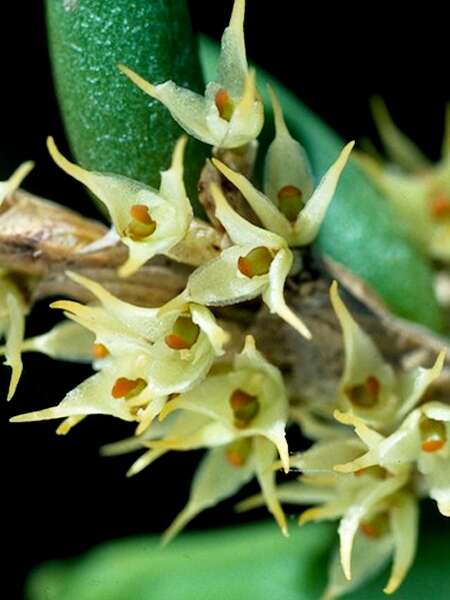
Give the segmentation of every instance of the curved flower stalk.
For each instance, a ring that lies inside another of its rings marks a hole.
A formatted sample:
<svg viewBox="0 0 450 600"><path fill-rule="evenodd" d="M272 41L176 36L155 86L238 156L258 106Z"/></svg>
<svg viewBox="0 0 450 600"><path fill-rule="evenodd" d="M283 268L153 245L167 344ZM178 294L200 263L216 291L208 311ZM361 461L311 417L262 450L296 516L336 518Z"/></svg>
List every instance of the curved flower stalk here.
<svg viewBox="0 0 450 600"><path fill-rule="evenodd" d="M371 339L354 320L339 296L336 281L331 286L330 295L332 304L343 331L345 354L345 365L340 384L338 405L342 410L355 415L374 428L390 432L419 402L429 386L440 375L445 357L445 351L441 352L432 368L428 369L418 367L408 372L397 372L391 365L387 364Z"/></svg>
<svg viewBox="0 0 450 600"><path fill-rule="evenodd" d="M221 52L218 67L217 80L209 83L203 96L181 87L170 81L157 85L150 84L123 64L118 69L147 94L163 103L168 109L173 117L187 133L208 144L221 148L236 148L242 146L255 139L259 134L263 125L263 107L255 86L255 72L248 70L243 29L245 6L245 0L235 0L230 22L222 37Z"/></svg>
<svg viewBox="0 0 450 600"><path fill-rule="evenodd" d="M236 213L229 205L219 187L212 183L211 190L216 208L216 216L224 226L233 243L231 247L224 250L219 257L198 268L189 278L183 298L209 306L220 306L234 304L255 298L260 295L271 312L278 315L307 338L311 337L310 332L300 319L289 309L284 299L283 287L293 264L293 256L285 241L281 236L253 225Z"/></svg>
<svg viewBox="0 0 450 600"><path fill-rule="evenodd" d="M181 305L172 310L165 310L161 317L159 309L146 309L123 302L108 292L101 285L73 273L69 277L85 287L101 302L101 306L87 306L71 301L61 301L54 303L52 307L64 309L69 318L95 334L95 342L92 347L94 368L100 371L68 393L59 406L14 417L13 422L85 416L91 414L106 414L130 421L139 421L138 434L146 429L161 410L169 394L184 392L205 377L216 356L221 354L228 335L216 324L213 316L205 307L191 304Z"/></svg>
<svg viewBox="0 0 450 600"><path fill-rule="evenodd" d="M50 136L47 143L50 154L57 165L67 173L88 187L108 209L116 233L129 250L129 258L119 269L119 275L124 277L132 274L147 261L157 254L166 254L180 242L187 234L193 217L192 208L186 193L183 180L183 158L187 137L180 138L175 148L170 169L161 173L161 182L159 192L145 185L123 176L88 171L70 162L63 157Z"/></svg>
<svg viewBox="0 0 450 600"><path fill-rule="evenodd" d="M425 253L434 259L448 263L450 259L450 120L448 108L446 118L446 129L442 146L442 158L434 166L411 141L394 124L382 100L376 97L373 102L373 113L382 141L393 164L384 164L378 159L366 154L359 154L359 162L366 172L380 189L400 217L401 223L412 241Z"/></svg>
<svg viewBox="0 0 450 600"><path fill-rule="evenodd" d="M299 143L292 138L285 123L281 107L273 91L270 91L275 118L275 138L268 150L265 161L264 180L264 193L260 192L246 177L234 171L217 159L213 159L214 165L224 176L238 188L265 227L283 238L290 247L310 245L317 235L339 180L341 173L347 162L355 142L347 144L336 161L329 169L315 190L310 167L305 151Z"/></svg>
<svg viewBox="0 0 450 600"><path fill-rule="evenodd" d="M395 432L388 436L383 436L368 427L357 417L337 412L336 417L342 423L353 426L357 435L369 450L365 453L351 461L336 465L336 471L344 473L358 472L376 466L383 468L394 474L413 467L423 476L425 492L437 502L439 510L444 516L450 516L450 467L448 442L450 431L450 406L433 400L424 404L411 412Z"/></svg>

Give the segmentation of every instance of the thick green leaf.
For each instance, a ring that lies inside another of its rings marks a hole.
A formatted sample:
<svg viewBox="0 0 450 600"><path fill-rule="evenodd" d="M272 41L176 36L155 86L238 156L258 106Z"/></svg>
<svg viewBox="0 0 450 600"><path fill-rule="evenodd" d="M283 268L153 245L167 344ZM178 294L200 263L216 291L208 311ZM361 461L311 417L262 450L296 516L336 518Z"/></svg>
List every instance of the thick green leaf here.
<svg viewBox="0 0 450 600"><path fill-rule="evenodd" d="M37 569L30 579L27 592L27 600L251 600L313 600L317 598L324 583L329 546L335 534L333 528L323 524L307 526L301 529L294 526L289 539L284 538L273 522L202 533L186 533L163 549L156 537L134 538L108 543L95 549L80 559L65 563L51 563Z"/></svg>
<svg viewBox="0 0 450 600"><path fill-rule="evenodd" d="M77 161L85 168L126 175L154 186L159 186L159 172L168 167L174 144L181 131L168 112L158 101L150 99L117 70L117 63L124 63L151 82L158 83L171 79L194 90L202 91L203 83L185 0L116 0L109 2L102 0L46 0L50 53L59 103L71 148ZM192 141L186 168L191 199L196 201L196 187L203 154L198 143Z"/></svg>
<svg viewBox="0 0 450 600"><path fill-rule="evenodd" d="M404 237L395 223L395 218L384 199L362 172L355 161L351 160L344 172L316 244L317 249L343 264L367 281L384 299L392 311L405 318L425 325L440 332L443 328L443 319L433 291L431 266L425 257L418 253ZM258 85L270 113L266 86L267 82L275 89L283 106L291 131L305 147L311 160L316 176L321 176L334 160L345 142L289 91L268 74L258 69ZM206 39L201 39L201 56L207 79L213 78L218 54L218 46Z"/></svg>
<svg viewBox="0 0 450 600"><path fill-rule="evenodd" d="M110 542L96 548L80 558L60 563L54 562L38 567L30 577L27 588L27 600L173 600L318 600L326 583L330 545L336 538L333 527L325 524L310 524L301 528L291 527L290 539L283 538L272 522L207 532L183 534L166 548L161 548L157 537L139 537ZM446 549L448 545L448 526L438 528L436 519L433 527L422 527L417 558L405 581L394 596L395 600L423 600L430 597L439 600L450 598L450 556ZM388 578L387 568L380 576L353 593L345 596L345 600L379 600L385 597L382 590Z"/></svg>

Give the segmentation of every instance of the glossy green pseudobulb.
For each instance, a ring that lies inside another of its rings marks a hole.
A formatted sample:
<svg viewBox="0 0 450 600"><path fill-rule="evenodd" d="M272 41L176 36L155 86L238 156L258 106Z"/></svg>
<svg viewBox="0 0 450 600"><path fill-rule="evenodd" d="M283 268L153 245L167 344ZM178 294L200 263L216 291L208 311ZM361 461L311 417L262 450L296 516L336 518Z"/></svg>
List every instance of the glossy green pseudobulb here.
<svg viewBox="0 0 450 600"><path fill-rule="evenodd" d="M124 63L150 81L160 83L169 79L195 90L202 91L203 83L185 0L116 0L109 2L102 0L46 0L50 52L59 103L70 145L76 161L88 169L125 175L159 188L159 171L168 168L174 145L181 131L162 104L146 96L118 71L117 64ZM196 203L196 184L204 155L200 144L192 139L186 161L187 186L192 202Z"/></svg>
<svg viewBox="0 0 450 600"><path fill-rule="evenodd" d="M432 271L429 262L405 239L400 227L395 224L395 218L384 199L362 172L355 161L350 160L342 175L333 200L315 244L316 249L341 263L368 282L381 296L393 312L405 318L427 326L437 331L443 331L442 314L434 296ZM258 69L258 88L263 96L267 113L271 111L266 86L267 82L274 88L282 104L291 133L303 144L311 161L316 176L321 176L336 158L344 145L344 141L296 98L293 94L277 82L273 77ZM201 56L207 80L213 78L218 54L218 46L206 39L202 39L200 44Z"/></svg>

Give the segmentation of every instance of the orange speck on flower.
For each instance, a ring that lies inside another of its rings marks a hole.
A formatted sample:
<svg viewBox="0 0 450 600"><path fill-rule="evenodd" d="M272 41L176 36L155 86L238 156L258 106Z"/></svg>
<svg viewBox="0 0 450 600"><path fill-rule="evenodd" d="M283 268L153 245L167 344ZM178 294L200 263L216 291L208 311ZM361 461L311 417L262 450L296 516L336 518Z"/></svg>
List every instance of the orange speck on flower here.
<svg viewBox="0 0 450 600"><path fill-rule="evenodd" d="M372 375L366 378L365 383L354 386L345 390L346 395L353 404L362 408L370 408L376 405L379 399L380 383L378 379Z"/></svg>
<svg viewBox="0 0 450 600"><path fill-rule="evenodd" d="M279 209L288 220L292 222L296 220L299 213L304 206L303 195L302 191L297 187L290 185L286 185L279 190L278 195L278 205Z"/></svg>
<svg viewBox="0 0 450 600"><path fill-rule="evenodd" d="M229 401L234 417L234 425L239 429L246 428L258 413L260 408L258 398L255 396L251 395L240 389L236 389L231 395Z"/></svg>
<svg viewBox="0 0 450 600"><path fill-rule="evenodd" d="M136 379L134 380L123 377L121 377L116 380L111 392L112 396L117 399L122 398L129 398L139 393L146 387L147 383L141 378Z"/></svg>
<svg viewBox="0 0 450 600"><path fill-rule="evenodd" d="M377 515L369 521L363 522L360 525L360 529L363 534L370 538L379 538L385 534L389 529L389 519L387 513L384 512Z"/></svg>
<svg viewBox="0 0 450 600"><path fill-rule="evenodd" d="M194 323L190 317L179 317L175 323L172 332L165 337L165 342L168 347L175 350L190 349L196 342L200 334L200 329L198 325Z"/></svg>
<svg viewBox="0 0 450 600"><path fill-rule="evenodd" d="M249 455L251 451L252 445L251 440L247 438L243 439L237 440L227 447L225 451L225 455L228 462L233 466L237 468L244 466L247 461Z"/></svg>
<svg viewBox="0 0 450 600"><path fill-rule="evenodd" d="M430 211L433 218L440 219L450 216L450 199L446 194L441 194L432 198L430 206Z"/></svg>
<svg viewBox="0 0 450 600"><path fill-rule="evenodd" d="M447 440L447 433L445 424L443 422L426 418L421 421L420 426L421 439L422 439L421 447L424 452L431 453L438 451L444 446Z"/></svg>
<svg viewBox="0 0 450 600"><path fill-rule="evenodd" d="M147 205L137 204L130 207L130 215L132 218L128 225L125 234L135 241L139 241L153 234L156 228L156 222L152 219Z"/></svg>
<svg viewBox="0 0 450 600"><path fill-rule="evenodd" d="M441 449L445 444L445 440L444 440L434 439L436 440L431 440L423 442L421 446L422 450L425 452L432 453L437 451Z"/></svg>
<svg viewBox="0 0 450 600"><path fill-rule="evenodd" d="M377 464L372 466L363 468L354 471L354 475L358 477L363 475L367 475L375 477L378 479L384 479L387 473L385 469Z"/></svg>
<svg viewBox="0 0 450 600"><path fill-rule="evenodd" d="M234 111L234 105L227 90L222 88L215 94L215 104L218 110L220 117L226 121L230 121Z"/></svg>
<svg viewBox="0 0 450 600"><path fill-rule="evenodd" d="M269 249L265 247L257 247L252 250L245 256L239 257L237 265L240 272L247 277L250 278L267 274L269 271L273 256Z"/></svg>
<svg viewBox="0 0 450 600"><path fill-rule="evenodd" d="M106 346L100 343L95 343L92 345L91 352L92 354L95 359L102 359L108 356L109 352Z"/></svg>

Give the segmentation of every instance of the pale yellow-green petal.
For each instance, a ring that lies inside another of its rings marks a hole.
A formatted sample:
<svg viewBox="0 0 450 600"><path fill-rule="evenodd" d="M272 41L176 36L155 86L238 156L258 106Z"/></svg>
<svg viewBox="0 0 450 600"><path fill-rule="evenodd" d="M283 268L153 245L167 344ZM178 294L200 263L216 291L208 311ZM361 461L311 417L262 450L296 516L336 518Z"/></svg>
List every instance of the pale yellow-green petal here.
<svg viewBox="0 0 450 600"><path fill-rule="evenodd" d="M217 141L212 131L208 128L206 119L208 110L208 103L204 97L194 92L176 85L173 81L168 81L162 84L157 85L153 85L124 65L119 65L120 72L127 76L131 81L147 94L163 103L169 111L174 119L187 133L200 140L208 144L215 145Z"/></svg>
<svg viewBox="0 0 450 600"><path fill-rule="evenodd" d="M388 582L383 591L387 594L391 594L396 591L402 582L410 568L413 562L417 546L418 524L418 500L410 493L405 492L397 495L393 501L393 505L389 512L390 516L390 522L394 543L394 553L392 571Z"/></svg>
<svg viewBox="0 0 450 600"><path fill-rule="evenodd" d="M92 346L95 340L94 335L89 331L77 323L69 321L63 321L44 334L40 335L24 340L22 347L22 352L39 352L56 359L77 362L92 362L93 358L92 351Z"/></svg>
<svg viewBox="0 0 450 600"><path fill-rule="evenodd" d="M316 236L325 217L328 208L331 202L341 174L348 160L351 151L355 142L350 142L344 148L336 161L328 170L307 202L305 207L301 210L294 225L296 245L304 246L312 243Z"/></svg>
<svg viewBox="0 0 450 600"><path fill-rule="evenodd" d="M129 257L119 271L122 276L130 275L154 255L163 253L181 240L187 231L185 213L179 210L178 202L163 196L146 185L123 176L88 171L72 163L61 155L52 138L48 138L47 144L50 154L59 167L67 173L88 187L108 209L113 224L122 240L129 247ZM156 224L156 229L152 234L139 241L132 240L127 233L131 220L130 209L136 205L143 205L148 209L149 214ZM178 177L180 185L179 195L185 194L182 178ZM182 176L177 161L173 171ZM184 141L178 142L183 147ZM190 210L186 204L185 210Z"/></svg>
<svg viewBox="0 0 450 600"><path fill-rule="evenodd" d="M243 26L244 22L245 8L245 0L235 0L232 13L228 27L224 31L221 42L221 49L218 66L218 83L230 93L232 97L239 97L242 93L244 88L247 71L247 64Z"/></svg>
<svg viewBox="0 0 450 600"><path fill-rule="evenodd" d="M186 506L179 514L163 536L163 542L167 543L191 520L202 511L212 506L234 494L246 483L250 480L254 473L254 467L250 459L242 467L236 467L230 464L226 457L225 448L219 447L208 452L202 461L194 477L189 500Z"/></svg>
<svg viewBox="0 0 450 600"><path fill-rule="evenodd" d="M187 283L186 292L187 299L193 302L210 306L219 306L230 305L246 301L255 298L261 294L268 284L268 274L249 278L238 271L238 262L239 258L249 253L255 246L249 246L233 246L223 251L219 257L196 269L190 276Z"/></svg>
<svg viewBox="0 0 450 600"><path fill-rule="evenodd" d="M392 536L386 535L379 538L369 538L363 535L357 535L355 539L353 557L352 579L349 581L344 575L340 561L340 555L338 551L334 552L329 566L327 587L320 600L332 600L359 588L363 583L371 578L380 571L388 561L391 555L393 547Z"/></svg>
<svg viewBox="0 0 450 600"><path fill-rule="evenodd" d="M372 112L380 137L391 160L403 168L409 171L420 171L426 169L430 164L428 160L414 143L401 132L395 124L392 119L383 100L379 97L373 97L371 104Z"/></svg>
<svg viewBox="0 0 450 600"><path fill-rule="evenodd" d="M243 94L237 103L230 121L227 125L226 132L224 136L217 145L222 148L237 148L244 146L258 137L263 126L264 120L264 114L263 105L258 96L256 85L256 73L252 68L246 75Z"/></svg>
<svg viewBox="0 0 450 600"><path fill-rule="evenodd" d="M9 318L8 329L6 335L5 360L5 364L12 369L11 377L7 397L8 402L12 398L16 390L23 368L21 356L21 349L24 336L25 326L25 317L22 303L18 296L12 293L8 293L6 300Z"/></svg>
<svg viewBox="0 0 450 600"><path fill-rule="evenodd" d="M278 251L270 266L269 275L269 283L262 295L263 300L272 313L276 314L290 325L306 338L311 339L311 334L309 330L303 322L287 305L284 296L284 287L286 279L291 269L293 258L291 251L287 248L283 248Z"/></svg>
<svg viewBox="0 0 450 600"><path fill-rule="evenodd" d="M262 492L267 507L274 517L283 534L287 537L288 531L286 518L277 495L275 475L271 467L275 457L275 447L262 437L257 437L254 441L254 457L256 473Z"/></svg>
<svg viewBox="0 0 450 600"><path fill-rule="evenodd" d="M235 244L245 246L262 246L277 249L285 245L284 240L279 236L266 230L252 224L242 217L230 207L221 189L215 184L211 184L211 191L215 204L216 209L215 214L220 221Z"/></svg>
<svg viewBox="0 0 450 600"><path fill-rule="evenodd" d="M95 414L100 414L113 416L128 421L135 420L128 409L125 400L120 398L112 398L111 391L114 381L114 375L109 372L102 371L90 377L68 393L58 406L53 407L16 416L11 419L11 422L26 422Z"/></svg>
<svg viewBox="0 0 450 600"><path fill-rule="evenodd" d="M391 368L384 361L383 357L370 338L359 326L354 320L338 294L338 289L337 282L333 282L330 289L330 296L333 307L341 326L343 332L345 353L345 367L341 382L342 387L357 385L363 383L368 376L372 376L377 377L382 384L392 385L394 376Z"/></svg>
<svg viewBox="0 0 450 600"><path fill-rule="evenodd" d="M399 379L400 394L402 402L398 412L398 417L402 418L408 414L417 404L423 396L428 388L440 375L446 358L446 351L442 350L438 356L433 366L429 368L418 367L409 372L402 375Z"/></svg>
<svg viewBox="0 0 450 600"><path fill-rule="evenodd" d="M165 321L159 315L159 309L155 308L146 308L134 305L121 300L109 292L100 284L77 273L69 271L66 273L72 280L86 288L101 302L105 309L113 318L118 320L130 333L140 337L144 337L152 341L158 338L167 326Z"/></svg>
<svg viewBox="0 0 450 600"><path fill-rule="evenodd" d="M0 206L5 199L9 196L14 193L28 174L30 173L34 166L34 162L29 161L28 162L22 163L15 171L8 180L0 182Z"/></svg>
<svg viewBox="0 0 450 600"><path fill-rule="evenodd" d="M353 544L354 538L361 522L364 517L376 508L378 503L382 502L385 498L393 493L404 485L408 479L409 474L403 474L372 484L368 490L363 490L355 499L354 503L348 507L344 516L340 522L338 530L340 541L340 548L341 562L345 577L350 580L352 576L351 571L351 561Z"/></svg>
<svg viewBox="0 0 450 600"><path fill-rule="evenodd" d="M284 238L288 241L292 231L292 226L284 216L278 209L262 192L258 191L248 179L241 174L234 171L217 159L212 159L214 166L231 182L238 188L262 223L264 227Z"/></svg>
<svg viewBox="0 0 450 600"><path fill-rule="evenodd" d="M275 138L269 147L266 155L264 169L264 191L274 205L278 205L278 193L284 186L293 186L301 190L305 202L312 196L314 184L310 165L304 148L290 135L285 122L281 106L273 90L269 86L269 93L273 107L275 126Z"/></svg>

